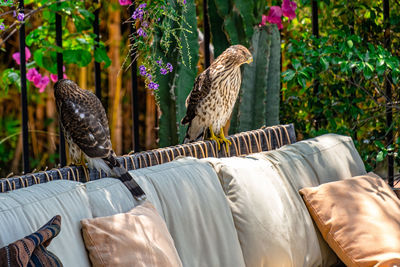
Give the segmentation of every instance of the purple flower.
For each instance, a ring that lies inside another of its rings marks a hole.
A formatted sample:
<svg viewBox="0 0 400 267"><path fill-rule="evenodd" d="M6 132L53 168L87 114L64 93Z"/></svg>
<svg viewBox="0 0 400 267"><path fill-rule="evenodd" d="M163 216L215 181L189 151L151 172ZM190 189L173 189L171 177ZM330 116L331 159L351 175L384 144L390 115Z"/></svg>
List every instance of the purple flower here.
<svg viewBox="0 0 400 267"><path fill-rule="evenodd" d="M17 18L18 21L23 21L25 16L24 13L18 13Z"/></svg>
<svg viewBox="0 0 400 267"><path fill-rule="evenodd" d="M142 27L147 28L148 26L148 22L147 21L143 21L141 24Z"/></svg>
<svg viewBox="0 0 400 267"><path fill-rule="evenodd" d="M166 68L170 71L168 72L172 72L173 68L172 64L171 63L167 63L166 66Z"/></svg>
<svg viewBox="0 0 400 267"><path fill-rule="evenodd" d="M150 81L152 79L152 75L148 73L147 72L146 76Z"/></svg>
<svg viewBox="0 0 400 267"><path fill-rule="evenodd" d="M137 19L139 18L141 20L143 19L144 11L138 8L138 9L135 10L132 16L132 18L136 20Z"/></svg>
<svg viewBox="0 0 400 267"><path fill-rule="evenodd" d="M282 21L282 11L281 7L277 6L271 6L270 9L269 13L267 17L267 21L270 23L275 24L277 24L279 30L283 28Z"/></svg>
<svg viewBox="0 0 400 267"><path fill-rule="evenodd" d="M157 90L159 86L159 84L152 82L151 81L148 85L149 89Z"/></svg>
<svg viewBox="0 0 400 267"><path fill-rule="evenodd" d="M142 64L139 68L140 74L142 76L146 76L147 72L146 71L146 67L143 65Z"/></svg>
<svg viewBox="0 0 400 267"><path fill-rule="evenodd" d="M141 28L140 27L137 31L137 34L140 36L146 37L147 35L145 31Z"/></svg>
<svg viewBox="0 0 400 267"><path fill-rule="evenodd" d="M288 0L283 0L282 5L282 9L283 15L287 17L291 20L297 17L295 11L297 7L297 5L294 1Z"/></svg>
<svg viewBox="0 0 400 267"><path fill-rule="evenodd" d="M163 68L162 69L161 67L160 72L162 75L166 75L168 73L167 69Z"/></svg>
<svg viewBox="0 0 400 267"><path fill-rule="evenodd" d="M147 4L145 3L141 4L140 4L138 8L141 9L142 9L146 8Z"/></svg>
<svg viewBox="0 0 400 267"><path fill-rule="evenodd" d="M0 26L0 30L4 30L5 28L5 27L4 23L1 23Z"/></svg>
<svg viewBox="0 0 400 267"><path fill-rule="evenodd" d="M119 0L120 5L123 6L132 4L132 1L130 0Z"/></svg>
<svg viewBox="0 0 400 267"><path fill-rule="evenodd" d="M157 60L156 62L161 68L162 62L162 60Z"/></svg>
<svg viewBox="0 0 400 267"><path fill-rule="evenodd" d="M186 4L186 0L184 0L183 3L185 6Z"/></svg>

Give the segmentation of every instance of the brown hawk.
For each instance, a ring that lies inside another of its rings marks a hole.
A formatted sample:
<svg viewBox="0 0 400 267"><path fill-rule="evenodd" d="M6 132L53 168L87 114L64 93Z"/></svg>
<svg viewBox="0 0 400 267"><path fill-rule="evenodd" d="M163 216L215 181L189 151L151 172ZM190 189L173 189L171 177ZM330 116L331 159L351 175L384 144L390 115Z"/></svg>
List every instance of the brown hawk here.
<svg viewBox="0 0 400 267"><path fill-rule="evenodd" d="M221 142L232 144L224 137L223 127L229 119L240 89L241 83L241 75L240 66L245 63L251 63L253 59L251 54L247 48L241 45L234 45L225 50L211 65L196 78L193 89L186 100L186 104L187 110L186 115L182 120L181 124L188 124L188 126L184 142L185 143L203 139L208 128L210 135L210 140L216 140L219 150ZM219 132L219 138L214 134ZM228 146L226 143L226 148L228 151Z"/></svg>
<svg viewBox="0 0 400 267"><path fill-rule="evenodd" d="M81 158L81 152L86 157L89 167L97 169L99 172L102 170L109 175L119 178L129 189L135 198L141 199L146 195L143 191L130 175L125 168L120 165L112 148L107 117L100 100L90 91L81 89L75 82L67 79L60 79L54 86L54 94L57 108L64 133L69 146L69 151L71 159L74 163L78 163Z"/></svg>

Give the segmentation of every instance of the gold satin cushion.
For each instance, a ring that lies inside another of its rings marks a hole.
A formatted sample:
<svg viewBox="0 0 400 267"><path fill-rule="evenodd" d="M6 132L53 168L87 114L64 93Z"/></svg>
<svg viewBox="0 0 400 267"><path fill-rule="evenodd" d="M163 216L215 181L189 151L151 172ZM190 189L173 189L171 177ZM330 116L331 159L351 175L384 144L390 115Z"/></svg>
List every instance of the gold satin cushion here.
<svg viewBox="0 0 400 267"><path fill-rule="evenodd" d="M145 267L149 266L176 267L182 265L170 234L164 221L155 208L150 202L147 201L127 212L105 217L100 217L92 219L85 219L81 221L82 228L82 232L86 248L93 266L141 266Z"/></svg>
<svg viewBox="0 0 400 267"><path fill-rule="evenodd" d="M323 237L343 262L348 266L393 266L400 265L400 201L383 179L365 175L334 182L323 184L317 187L303 188L300 192L311 215L318 227Z"/></svg>

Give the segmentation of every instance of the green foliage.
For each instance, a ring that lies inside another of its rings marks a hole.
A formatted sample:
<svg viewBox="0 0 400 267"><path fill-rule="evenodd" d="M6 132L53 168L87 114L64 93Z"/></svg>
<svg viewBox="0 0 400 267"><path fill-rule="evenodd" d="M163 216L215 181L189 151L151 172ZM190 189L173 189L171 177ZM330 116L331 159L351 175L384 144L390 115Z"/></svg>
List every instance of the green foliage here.
<svg viewBox="0 0 400 267"><path fill-rule="evenodd" d="M397 154L399 146L398 137L392 146L384 142L389 129L386 125L386 81L392 86L394 103L393 108L394 114L392 127L397 133L399 124L398 103L399 95L397 90L400 70L399 69L400 59L397 48L391 51L384 48L384 27L381 2L368 3L361 1L344 1L334 4L319 2L320 9L329 10L320 20L322 38L316 39L308 32L300 29L295 32L291 33L292 38L285 47L286 53L285 57L291 59L288 69L282 74L282 81L287 84L283 88L281 116L283 121L294 122L299 138L307 138L329 132L352 136L368 170L372 170L390 154L394 155L397 163L400 163L400 159ZM399 25L392 25L392 33L393 47L399 47L398 39ZM392 20L399 18L399 7L395 5L391 11ZM305 24L297 26L311 28L307 21L299 19ZM305 6L300 6L300 10L305 10Z"/></svg>
<svg viewBox="0 0 400 267"><path fill-rule="evenodd" d="M179 124L186 113L185 100L192 89L197 72L196 65L198 58L197 53L190 53L193 51L198 51L199 48L197 38L197 29L196 9L194 0L188 0L186 4L185 17L187 24L185 29L180 30L177 34L183 42L181 48L181 52L171 48L178 45L175 43L171 43L171 47L166 53L163 53L161 47L157 49L159 57L165 62L171 62L175 67L173 72L164 76L160 75L158 79L160 86L157 92L156 91L161 111L159 136L160 140L160 147L178 144L182 141L186 132L185 127ZM182 53L186 57L186 65L178 61L179 57L179 53ZM162 38L162 32L159 32L158 38ZM175 23L175 28L179 25ZM185 11L182 9L177 12Z"/></svg>
<svg viewBox="0 0 400 267"><path fill-rule="evenodd" d="M259 128L267 123L271 123L279 122L279 114L280 70L280 39L279 32L275 24L262 27L255 27L250 50L251 49L253 56L253 62L249 65L244 65L243 70L243 77L240 95L231 120L230 134Z"/></svg>
<svg viewBox="0 0 400 267"><path fill-rule="evenodd" d="M94 52L94 48L96 35L93 34L94 11L97 5L92 3L89 5L83 1L51 1L33 0L25 3L32 11L26 12L25 21L27 28L26 44L32 52L34 61L28 63L28 68L41 68L47 70L51 73L56 74L57 72L56 57L57 53L63 53L65 63L70 64L75 64L80 67L87 66L93 59L100 63L104 62L105 69L112 63L107 55L105 46L103 42L98 43L99 47ZM2 75L1 85L7 88L12 84L19 86L19 80L12 78L20 75L13 68L9 68ZM55 37L55 16L56 12L62 16L62 30L63 48L56 46ZM42 24L38 27L31 29L30 19L34 16L40 15L36 13L40 13L42 18ZM9 1L11 9L6 14L11 17L14 8L19 13L16 2ZM7 25L6 30L12 35L14 27L19 27L19 21L9 26ZM6 76L10 78L5 79Z"/></svg>

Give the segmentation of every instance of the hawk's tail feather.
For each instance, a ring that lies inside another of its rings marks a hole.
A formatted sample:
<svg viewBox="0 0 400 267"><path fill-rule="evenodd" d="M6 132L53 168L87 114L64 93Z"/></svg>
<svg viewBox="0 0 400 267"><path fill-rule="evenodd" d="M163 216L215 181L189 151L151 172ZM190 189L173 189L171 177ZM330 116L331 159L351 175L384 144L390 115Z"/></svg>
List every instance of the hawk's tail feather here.
<svg viewBox="0 0 400 267"><path fill-rule="evenodd" d="M128 171L121 167L114 167L113 170L115 173L118 179L120 179L132 194L135 199L141 200L145 197L145 193L129 173Z"/></svg>
<svg viewBox="0 0 400 267"><path fill-rule="evenodd" d="M146 194L129 173L125 168L121 167L120 163L118 161L113 155L109 155L108 157L102 159L106 162L106 163L111 169L112 174L118 178L120 180L121 180L131 193L135 199L139 200L143 200L146 198Z"/></svg>
<svg viewBox="0 0 400 267"><path fill-rule="evenodd" d="M126 186L133 196L135 198L139 200L140 200L144 199L146 195L142 188L141 188L133 178L128 172L126 172L119 177L119 178L124 184Z"/></svg>
<svg viewBox="0 0 400 267"><path fill-rule="evenodd" d="M194 137L189 134L191 126L191 122L190 122L187 128L186 134L184 138L183 143L184 144L191 142L201 141L205 139L205 130L201 131L199 135ZM206 131L208 129L207 127Z"/></svg>

